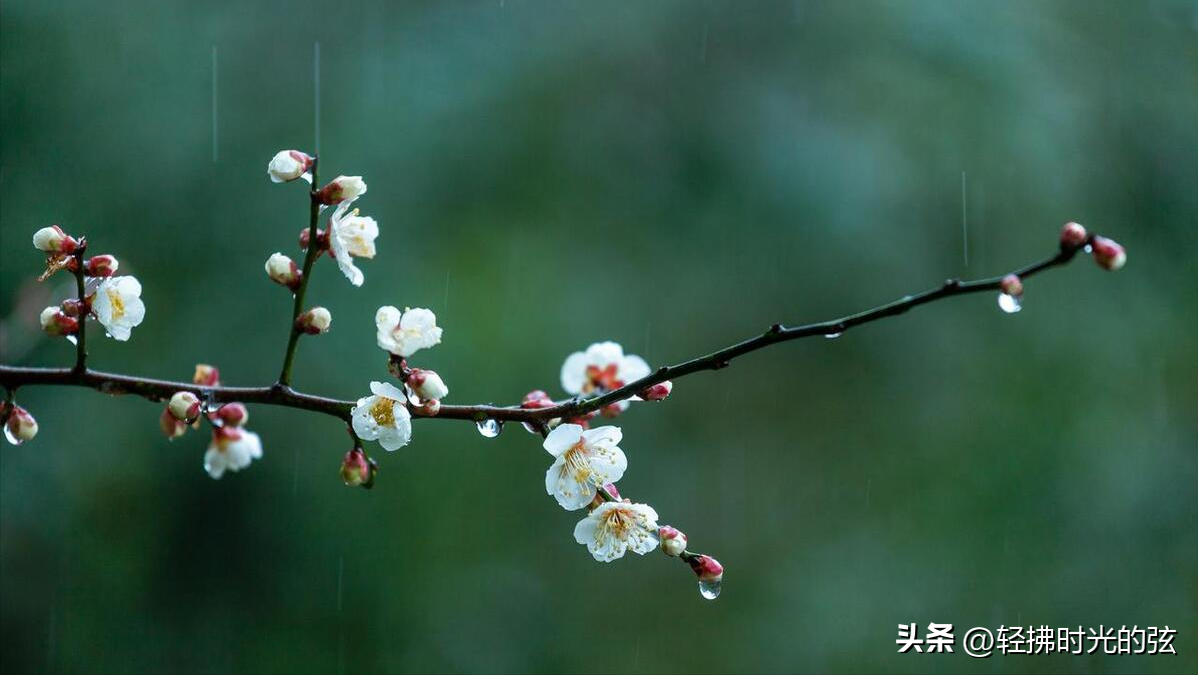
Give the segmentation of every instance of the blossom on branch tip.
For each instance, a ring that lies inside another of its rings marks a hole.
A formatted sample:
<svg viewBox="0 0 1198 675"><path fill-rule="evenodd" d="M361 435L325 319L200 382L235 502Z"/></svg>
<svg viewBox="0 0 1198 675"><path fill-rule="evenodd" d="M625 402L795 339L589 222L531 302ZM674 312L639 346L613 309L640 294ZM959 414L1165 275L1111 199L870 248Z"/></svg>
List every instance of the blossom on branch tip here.
<svg viewBox="0 0 1198 675"><path fill-rule="evenodd" d="M639 397L644 400L649 401L658 401L663 400L669 396L672 391L672 382L668 380L652 385L639 393Z"/></svg>
<svg viewBox="0 0 1198 675"><path fill-rule="evenodd" d="M1078 223L1070 221L1066 223L1062 228L1060 235L1060 243L1062 247L1071 249L1079 247L1083 245L1087 238L1087 232L1084 226Z"/></svg>
<svg viewBox="0 0 1198 675"><path fill-rule="evenodd" d="M364 275L356 266L353 261L355 257L371 259L376 255L375 240L379 233L377 222L373 218L359 216L357 208L345 215L352 200L348 200L339 204L330 220L328 238L330 250L341 271L354 286L361 286L364 280Z"/></svg>
<svg viewBox="0 0 1198 675"><path fill-rule="evenodd" d="M367 192L367 184L363 181L361 176L340 176L315 192L315 198L320 204L333 205L346 201L353 201Z"/></svg>
<svg viewBox="0 0 1198 675"><path fill-rule="evenodd" d="M142 287L139 281L133 276L108 277L102 281L96 291L92 305L92 310L97 319L105 328L108 335L119 341L125 341L129 339L132 329L143 321L145 314L145 304L140 298Z"/></svg>
<svg viewBox="0 0 1198 675"><path fill-rule="evenodd" d="M1007 274L1000 282L1000 289L1002 293L1018 298L1023 295L1023 285L1019 276L1015 274Z"/></svg>
<svg viewBox="0 0 1198 675"><path fill-rule="evenodd" d="M377 343L379 347L397 356L408 357L423 348L428 348L440 343L442 335L442 329L436 325L436 316L431 310L420 308L408 308L402 313L394 306L383 306L376 311Z"/></svg>
<svg viewBox="0 0 1198 675"><path fill-rule="evenodd" d="M372 396L361 398L351 410L352 428L359 438L366 440L377 440L385 450L394 451L410 442L412 429L410 413L404 404L405 395L393 385L375 381L370 384Z"/></svg>
<svg viewBox="0 0 1198 675"><path fill-rule="evenodd" d="M277 251L269 257L265 265L265 270L271 280L294 291L298 288L302 279L302 273L293 259Z"/></svg>
<svg viewBox="0 0 1198 675"><path fill-rule="evenodd" d="M197 419L200 413L200 400L195 394L189 391L179 391L174 394L169 401L168 408L172 415L179 420L189 423Z"/></svg>
<svg viewBox="0 0 1198 675"><path fill-rule="evenodd" d="M610 391L642 378L650 374L650 367L644 359L635 355L625 355L622 346L614 342L609 341L591 344L585 352L575 352L569 355L563 364L560 375L562 387L567 393L576 395Z"/></svg>
<svg viewBox="0 0 1198 675"><path fill-rule="evenodd" d="M1092 241L1092 252L1094 259L1099 266L1109 271L1116 271L1122 268L1126 261L1126 253L1123 247L1113 240L1099 236L1095 236Z"/></svg>
<svg viewBox="0 0 1198 675"><path fill-rule="evenodd" d="M341 463L340 474L345 485L353 487L360 486L368 489L373 486L374 478L377 473L377 465L367 457L361 448L355 447L346 453Z"/></svg>
<svg viewBox="0 0 1198 675"><path fill-rule="evenodd" d="M657 548L658 514L648 505L623 502L606 502L594 510L576 525L574 535L577 543L585 545L597 561L608 562L620 558L630 549L637 554L643 555Z"/></svg>
<svg viewBox="0 0 1198 675"><path fill-rule="evenodd" d="M85 275L97 278L104 278L113 276L119 267L119 262L114 256L107 254L90 257L85 264Z"/></svg>
<svg viewBox="0 0 1198 675"><path fill-rule="evenodd" d="M661 526L658 531L658 535L661 545L662 551L667 555L673 557L678 557L686 550L687 540L686 534L671 526Z"/></svg>
<svg viewBox="0 0 1198 675"><path fill-rule="evenodd" d="M39 318L42 329L48 334L54 336L70 335L76 333L79 327L79 321L76 317L69 316L58 307L51 306L45 308L41 313Z"/></svg>
<svg viewBox="0 0 1198 675"><path fill-rule="evenodd" d="M69 254L75 251L79 244L78 240L68 235L58 226L54 225L37 230L33 236L33 245L39 250L51 254Z"/></svg>
<svg viewBox="0 0 1198 675"><path fill-rule="evenodd" d="M700 554L687 559L687 561L701 582L714 583L719 583L722 579L724 569L718 561L707 555Z"/></svg>
<svg viewBox="0 0 1198 675"><path fill-rule="evenodd" d="M208 364L197 364L192 379L193 383L198 385L212 387L219 386L220 382L219 377L219 368Z"/></svg>
<svg viewBox="0 0 1198 675"><path fill-rule="evenodd" d="M619 427L607 426L586 430L578 424L561 424L552 430L544 440L543 447L556 459L547 471L545 483L547 494L554 496L558 503L566 510L576 510L585 507L595 498L598 486L618 482L627 468L627 458L618 445L623 436Z"/></svg>
<svg viewBox="0 0 1198 675"><path fill-rule="evenodd" d="M213 437L204 457L204 468L213 479L219 479L227 471L238 471L250 465L254 459L260 459L263 453L260 438L258 434L236 427L216 427L213 431Z"/></svg>
<svg viewBox="0 0 1198 675"><path fill-rule="evenodd" d="M13 403L6 422L5 429L8 440L15 445L31 440L37 435L39 427L34 417L24 408Z"/></svg>
<svg viewBox="0 0 1198 675"><path fill-rule="evenodd" d="M323 333L328 331L331 325L331 314L325 307L315 307L302 314L296 320L295 324L296 330L306 334L313 335Z"/></svg>
<svg viewBox="0 0 1198 675"><path fill-rule="evenodd" d="M311 167L313 163L313 158L305 153L294 150L284 150L277 153L268 164L268 174L273 182L277 183L294 181L304 175Z"/></svg>

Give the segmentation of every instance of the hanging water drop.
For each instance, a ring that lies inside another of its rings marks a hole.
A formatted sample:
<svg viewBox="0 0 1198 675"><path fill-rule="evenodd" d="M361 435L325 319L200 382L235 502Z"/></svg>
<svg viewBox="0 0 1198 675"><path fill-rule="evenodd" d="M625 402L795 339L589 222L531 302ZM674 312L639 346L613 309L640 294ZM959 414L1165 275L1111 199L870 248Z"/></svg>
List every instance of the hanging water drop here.
<svg viewBox="0 0 1198 675"><path fill-rule="evenodd" d="M67 335L66 338L72 345L77 345L77 339L75 335Z"/></svg>
<svg viewBox="0 0 1198 675"><path fill-rule="evenodd" d="M4 435L7 441L14 446L19 446L24 442L19 438L17 438L10 428L8 424L3 425L4 431Z"/></svg>
<svg viewBox="0 0 1198 675"><path fill-rule="evenodd" d="M1092 253L1093 248L1090 244L1086 244L1083 249L1085 253L1089 254Z"/></svg>
<svg viewBox="0 0 1198 675"><path fill-rule="evenodd" d="M721 590L721 580L714 580L710 581L704 580L700 580L698 584L700 594L705 599L710 600L714 600L719 597Z"/></svg>
<svg viewBox="0 0 1198 675"><path fill-rule="evenodd" d="M494 419L487 419L477 423L476 425L480 434L487 438L495 438L499 436L502 429L502 422Z"/></svg>
<svg viewBox="0 0 1198 675"><path fill-rule="evenodd" d="M827 333L823 336L827 339L834 339L838 338L843 334L840 332L833 332L831 333Z"/></svg>
<svg viewBox="0 0 1198 675"><path fill-rule="evenodd" d="M1005 293L1000 293L998 297L998 305L1003 312L1010 314L1016 313L1021 310L1021 300L1019 297Z"/></svg>
<svg viewBox="0 0 1198 675"><path fill-rule="evenodd" d="M539 429L535 426L531 424L526 422L521 422L522 426L528 433L536 435L540 435Z"/></svg>

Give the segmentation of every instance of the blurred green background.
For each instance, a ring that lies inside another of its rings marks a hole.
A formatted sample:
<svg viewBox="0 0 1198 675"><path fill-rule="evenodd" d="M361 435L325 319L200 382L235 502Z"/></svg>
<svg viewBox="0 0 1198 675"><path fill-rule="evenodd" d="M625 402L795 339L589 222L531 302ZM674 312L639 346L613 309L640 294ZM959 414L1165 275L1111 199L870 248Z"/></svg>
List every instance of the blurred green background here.
<svg viewBox="0 0 1198 675"><path fill-rule="evenodd" d="M415 360L444 374L454 402L514 402L535 386L556 392L561 359L595 340L615 339L656 366L710 351L777 322L815 321L871 306L956 276L989 276L1052 253L1061 223L1074 219L1127 245L1127 269L1108 275L1086 259L1028 282L1023 313L1004 316L989 295L954 299L829 340L793 342L681 381L667 404L637 406L619 420L631 466L619 489L650 504L728 567L723 598L703 602L686 567L656 555L599 565L571 537L578 514L563 512L542 489L549 456L518 426L489 441L465 423L418 421L412 445L381 458L375 491L343 488L336 473L348 439L336 421L287 409L251 408L266 456L250 469L213 482L201 468L206 432L167 444L156 428L160 405L81 390L25 388L18 398L43 424L35 443L0 449L0 647L5 671L136 672L568 672L1001 671L1173 672L1198 670L1198 366L1195 268L1198 216L1198 6L1193 2L808 2L94 3L6 0L0 13L0 306L4 364L69 365L71 345L39 336L38 309L68 296L66 276L37 286L33 230L57 222L143 280L148 316L129 344L92 340L93 366L186 380L197 361L220 365L226 384L267 384L277 373L291 302L262 272L272 251L294 254L307 209L302 186L270 184L264 165L281 148L320 149L324 176L363 174L371 187L358 206L381 222L380 251L357 290L324 260L308 296L334 312L333 332L301 344L297 387L350 399L386 375L371 323L377 305L430 306L445 329L444 343ZM1175 627L1177 656L964 656L959 640L968 627L1008 625ZM896 654L897 623L955 623L955 655ZM317 125L314 52L320 51Z"/></svg>

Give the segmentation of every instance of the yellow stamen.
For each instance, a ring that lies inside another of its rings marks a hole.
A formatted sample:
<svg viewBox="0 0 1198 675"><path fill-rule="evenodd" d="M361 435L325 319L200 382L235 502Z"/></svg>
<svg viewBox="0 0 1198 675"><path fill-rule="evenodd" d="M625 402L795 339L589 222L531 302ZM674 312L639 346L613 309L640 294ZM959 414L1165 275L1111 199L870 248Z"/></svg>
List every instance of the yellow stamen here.
<svg viewBox="0 0 1198 675"><path fill-rule="evenodd" d="M379 396L369 410L370 415L378 425L386 427L394 426L395 422L394 411L395 400Z"/></svg>

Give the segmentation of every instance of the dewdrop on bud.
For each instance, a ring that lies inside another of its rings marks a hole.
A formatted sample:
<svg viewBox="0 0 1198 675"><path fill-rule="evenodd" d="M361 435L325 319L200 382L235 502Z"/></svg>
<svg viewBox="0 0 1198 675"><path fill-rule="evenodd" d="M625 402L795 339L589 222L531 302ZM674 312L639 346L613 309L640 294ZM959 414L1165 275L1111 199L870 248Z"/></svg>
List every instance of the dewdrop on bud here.
<svg viewBox="0 0 1198 675"><path fill-rule="evenodd" d="M72 335L78 331L79 324L78 319L67 315L57 307L52 306L44 308L40 316L40 323L43 330L48 334L54 336Z"/></svg>
<svg viewBox="0 0 1198 675"><path fill-rule="evenodd" d="M1080 223L1070 221L1066 223L1061 230L1060 241L1062 248L1076 248L1082 246L1085 242L1087 238L1087 231Z"/></svg>
<svg viewBox="0 0 1198 675"><path fill-rule="evenodd" d="M659 528L658 535L660 542L661 550L667 555L673 557L678 557L686 550L687 542L687 538L685 534L679 530L671 526L663 526Z"/></svg>
<svg viewBox="0 0 1198 675"><path fill-rule="evenodd" d="M312 165L314 159L305 153L294 150L284 150L277 153L268 164L268 174L273 182L277 183L294 181L304 175Z"/></svg>
<svg viewBox="0 0 1198 675"><path fill-rule="evenodd" d="M323 333L329 330L331 323L331 313L326 308L320 307L315 307L302 314L296 321L296 329L301 332L311 335Z"/></svg>
<svg viewBox="0 0 1198 675"><path fill-rule="evenodd" d="M188 427L187 423L175 417L168 406L164 408L159 420L160 429L167 438L172 441L176 438L180 437L186 433Z"/></svg>
<svg viewBox="0 0 1198 675"><path fill-rule="evenodd" d="M340 475L345 485L352 487L360 486L368 489L373 486L374 478L377 473L377 465L366 457L365 453L359 448L352 448L343 458L340 469Z"/></svg>
<svg viewBox="0 0 1198 675"><path fill-rule="evenodd" d="M33 244L37 249L47 253L68 254L74 252L78 246L79 242L64 232L58 225L38 229L33 236Z"/></svg>
<svg viewBox="0 0 1198 675"><path fill-rule="evenodd" d="M248 410L245 405L235 402L223 405L215 414L216 417L224 426L237 427L243 426L248 419Z"/></svg>
<svg viewBox="0 0 1198 675"><path fill-rule="evenodd" d="M442 379L435 371L422 369L412 369L408 376L407 382L419 398L424 401L439 400L445 397L449 391Z"/></svg>
<svg viewBox="0 0 1198 675"><path fill-rule="evenodd" d="M193 376L193 383L202 386L213 387L219 385L219 371L217 367L206 364L197 364Z"/></svg>
<svg viewBox="0 0 1198 675"><path fill-rule="evenodd" d="M119 262L114 256L107 254L90 257L85 264L85 274L90 277L103 278L112 276L117 270L119 266Z"/></svg>
<svg viewBox="0 0 1198 675"><path fill-rule="evenodd" d="M367 192L367 184L363 181L361 176L339 176L315 193L316 199L319 203L327 205L334 205L346 200L352 201Z"/></svg>
<svg viewBox="0 0 1198 675"><path fill-rule="evenodd" d="M686 560L699 579L699 591L703 598L714 601L720 594L723 572L723 567L718 561L708 555L696 555Z"/></svg>
<svg viewBox="0 0 1198 675"><path fill-rule="evenodd" d="M1113 240L1099 236L1095 236L1092 241L1092 252L1094 259L1100 267L1111 272L1121 269L1126 261L1126 254L1124 248Z"/></svg>
<svg viewBox="0 0 1198 675"><path fill-rule="evenodd" d="M6 440L13 445L19 445L34 438L38 432L38 424L32 415L25 409L18 405L11 404L12 408L4 428Z"/></svg>
<svg viewBox="0 0 1198 675"><path fill-rule="evenodd" d="M277 251L267 259L265 266L265 270L269 278L276 283L294 290L300 285L302 274L293 259Z"/></svg>
<svg viewBox="0 0 1198 675"><path fill-rule="evenodd" d="M672 382L668 380L655 384L642 391L638 396L647 401L658 401L663 400L669 396L672 390Z"/></svg>
<svg viewBox="0 0 1198 675"><path fill-rule="evenodd" d="M189 422L194 420L200 415L200 400L194 393L187 391L178 391L171 398L168 405L168 409L175 418L182 421Z"/></svg>

